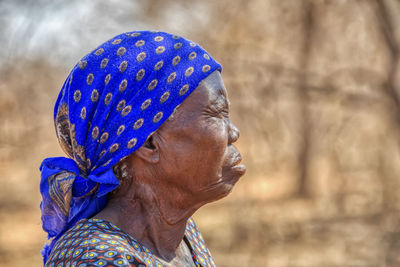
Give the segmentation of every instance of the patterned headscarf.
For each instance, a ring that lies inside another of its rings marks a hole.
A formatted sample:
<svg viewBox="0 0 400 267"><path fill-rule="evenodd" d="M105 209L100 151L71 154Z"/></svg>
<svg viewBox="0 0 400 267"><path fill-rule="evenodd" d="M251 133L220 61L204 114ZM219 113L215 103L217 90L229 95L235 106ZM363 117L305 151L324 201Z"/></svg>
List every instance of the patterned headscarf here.
<svg viewBox="0 0 400 267"><path fill-rule="evenodd" d="M108 193L119 186L119 181L114 175L112 167L122 159L137 150L146 140L172 114L174 110L199 84L204 79L215 70L221 70L220 64L213 60L205 50L198 45L181 37L162 32L137 31L121 34L104 43L80 60L70 73L61 90L54 108L55 127L59 143L69 158L59 157L45 159L40 166L41 174L40 190L43 198L41 205L43 229L47 232L50 243L45 246L42 252L45 262L58 238L81 219L93 216L105 207Z"/></svg>

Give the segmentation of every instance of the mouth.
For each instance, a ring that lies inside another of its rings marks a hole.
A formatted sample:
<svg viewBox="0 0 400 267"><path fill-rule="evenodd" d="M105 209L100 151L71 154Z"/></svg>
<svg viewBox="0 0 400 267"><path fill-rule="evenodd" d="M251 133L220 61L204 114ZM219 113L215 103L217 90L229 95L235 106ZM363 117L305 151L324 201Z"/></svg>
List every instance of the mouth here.
<svg viewBox="0 0 400 267"><path fill-rule="evenodd" d="M242 161L242 157L241 157L240 153L238 153L233 157L233 161L232 166L236 166L237 165Z"/></svg>
<svg viewBox="0 0 400 267"><path fill-rule="evenodd" d="M246 166L243 164L241 164L242 158L240 153L238 151L232 158L231 165L231 169L236 172L242 176L246 171Z"/></svg>
<svg viewBox="0 0 400 267"><path fill-rule="evenodd" d="M236 181L239 177L243 176L246 171L246 166L242 163L242 157L239 151L232 145L228 148L230 151L229 156L227 157L223 168L226 173L231 173L227 176L236 177Z"/></svg>

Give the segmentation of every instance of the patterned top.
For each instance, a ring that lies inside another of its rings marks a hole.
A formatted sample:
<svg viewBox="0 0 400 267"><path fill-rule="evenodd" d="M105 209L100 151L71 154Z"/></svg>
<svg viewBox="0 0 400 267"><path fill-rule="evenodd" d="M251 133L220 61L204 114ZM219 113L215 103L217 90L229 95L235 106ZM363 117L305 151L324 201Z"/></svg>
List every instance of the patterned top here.
<svg viewBox="0 0 400 267"><path fill-rule="evenodd" d="M110 222L98 219L81 219L74 227L70 229L58 240L53 249L45 266L58 267L112 266L162 267L162 263L145 247L129 235ZM193 260L196 266L216 266L209 251L206 246L203 238L192 218L187 221L185 236L185 241L191 251Z"/></svg>

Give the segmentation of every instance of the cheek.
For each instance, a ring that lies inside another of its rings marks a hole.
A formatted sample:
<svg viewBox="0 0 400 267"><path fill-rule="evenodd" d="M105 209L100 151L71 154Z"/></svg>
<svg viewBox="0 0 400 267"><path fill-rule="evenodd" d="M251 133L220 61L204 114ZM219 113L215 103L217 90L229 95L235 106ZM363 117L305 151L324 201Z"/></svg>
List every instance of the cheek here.
<svg viewBox="0 0 400 267"><path fill-rule="evenodd" d="M214 121L206 123L196 123L197 127L187 130L185 129L175 135L171 152L167 154L175 156L169 157L165 160L169 162L165 168L170 169L171 175L177 171L179 176L186 177L187 182L187 186L197 188L208 188L208 186L216 183L222 176L222 166L224 161L227 148L228 138L226 127L222 121Z"/></svg>
<svg viewBox="0 0 400 267"><path fill-rule="evenodd" d="M222 159L226 149L228 141L228 133L224 121L219 119L211 118L209 120L201 121L196 123L196 127L190 130L190 132L184 132L182 138L179 140L184 142L185 152L188 153L194 157L202 158L207 161L214 161L217 159Z"/></svg>
<svg viewBox="0 0 400 267"><path fill-rule="evenodd" d="M223 163L227 149L228 137L227 132L225 128L222 123L216 124L211 125L206 129L207 137L204 141L205 141L204 147L208 147L206 148L204 157L207 162L208 167L209 171L214 173L209 173L209 175L214 176L216 175L221 176L221 172ZM210 177L211 180L216 177Z"/></svg>
<svg viewBox="0 0 400 267"><path fill-rule="evenodd" d="M195 167L196 172L205 172L210 173L206 170L214 170L222 165L223 160L227 144L226 138L223 135L205 130L200 130L204 134L199 135L199 138L195 138L190 149L186 150L185 154L192 162ZM200 131L198 133L200 134Z"/></svg>

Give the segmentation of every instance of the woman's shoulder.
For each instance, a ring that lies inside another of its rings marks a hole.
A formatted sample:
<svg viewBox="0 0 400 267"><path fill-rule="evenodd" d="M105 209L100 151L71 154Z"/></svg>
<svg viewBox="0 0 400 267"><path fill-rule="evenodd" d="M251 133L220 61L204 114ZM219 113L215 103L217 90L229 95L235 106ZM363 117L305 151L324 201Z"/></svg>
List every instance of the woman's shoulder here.
<svg viewBox="0 0 400 267"><path fill-rule="evenodd" d="M209 250L206 245L205 241L193 218L189 218L187 222L185 234L185 237L188 242L193 256L196 260L201 266L215 266L215 264L211 254Z"/></svg>
<svg viewBox="0 0 400 267"><path fill-rule="evenodd" d="M85 219L78 222L74 227L69 230L58 240L53 249L45 266L109 266L147 266L146 261L150 261L141 252L145 252L144 248L139 244L130 238L116 226L106 221L94 219Z"/></svg>

